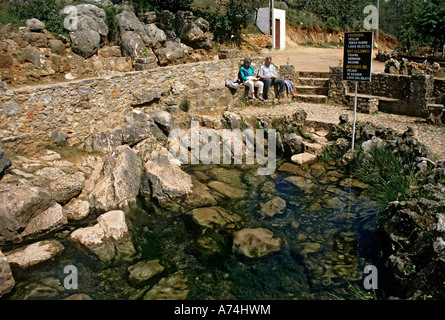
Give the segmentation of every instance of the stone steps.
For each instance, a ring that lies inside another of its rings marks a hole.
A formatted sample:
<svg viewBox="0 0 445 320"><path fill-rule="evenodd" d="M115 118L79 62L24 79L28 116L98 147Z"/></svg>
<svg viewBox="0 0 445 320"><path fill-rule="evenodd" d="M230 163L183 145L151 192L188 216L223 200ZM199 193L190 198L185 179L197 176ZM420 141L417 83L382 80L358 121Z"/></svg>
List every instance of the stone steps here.
<svg viewBox="0 0 445 320"><path fill-rule="evenodd" d="M316 161L319 155L321 155L325 149L329 144L329 143L326 137L327 132L321 131L317 131L319 132L314 132L310 134L310 138L312 142L307 141L303 141L303 153L296 154L291 157L291 161L296 164L301 166L306 164L310 164Z"/></svg>
<svg viewBox="0 0 445 320"><path fill-rule="evenodd" d="M295 86L314 86L323 87L328 86L329 80L328 78L296 78Z"/></svg>
<svg viewBox="0 0 445 320"><path fill-rule="evenodd" d="M296 87L296 94L311 95L328 95L328 88L323 86L305 86L301 85Z"/></svg>
<svg viewBox="0 0 445 320"><path fill-rule="evenodd" d="M329 79L329 75L330 76L329 72L310 71L298 71L296 74L297 77L306 78L325 78Z"/></svg>
<svg viewBox="0 0 445 320"><path fill-rule="evenodd" d="M296 73L296 80L294 92L294 96L293 100L297 102L320 104L326 104L328 100L329 72L300 71Z"/></svg>
<svg viewBox="0 0 445 320"><path fill-rule="evenodd" d="M294 94L294 96L293 101L298 102L308 103L321 104L326 104L328 100L328 96L324 95L308 95L298 94Z"/></svg>

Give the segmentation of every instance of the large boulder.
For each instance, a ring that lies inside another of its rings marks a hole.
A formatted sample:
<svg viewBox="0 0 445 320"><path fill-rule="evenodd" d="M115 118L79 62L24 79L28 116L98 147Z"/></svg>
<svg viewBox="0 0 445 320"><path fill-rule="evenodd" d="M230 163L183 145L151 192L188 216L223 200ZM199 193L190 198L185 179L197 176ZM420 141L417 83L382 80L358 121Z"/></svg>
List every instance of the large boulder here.
<svg viewBox="0 0 445 320"><path fill-rule="evenodd" d="M151 49L148 49L142 38L141 38L139 34L133 31L127 31L122 35L121 40L121 44L124 55L129 56L133 59L140 58L148 55L149 50L151 54Z"/></svg>
<svg viewBox="0 0 445 320"><path fill-rule="evenodd" d="M139 36L142 41L145 45L150 45L150 39L145 30L144 26L137 17L134 12L128 11L124 11L116 16L116 25L118 30L118 34L119 34L121 38L128 32L133 32Z"/></svg>
<svg viewBox="0 0 445 320"><path fill-rule="evenodd" d="M31 219L24 230L20 234L21 237L34 237L58 229L64 225L68 222L64 211L61 205L57 203L50 207L46 210Z"/></svg>
<svg viewBox="0 0 445 320"><path fill-rule="evenodd" d="M157 57L159 61L159 65L164 66L171 64L176 64L182 62L192 54L193 49L182 43L174 41L167 40L163 48L157 48L154 50Z"/></svg>
<svg viewBox="0 0 445 320"><path fill-rule="evenodd" d="M123 139L123 130L119 128L114 130L108 131L100 132L96 135L93 138L93 146L92 146L94 151L108 152L121 145L122 145Z"/></svg>
<svg viewBox="0 0 445 320"><path fill-rule="evenodd" d="M64 26L70 33L72 51L84 58L88 58L94 55L100 47L101 39L106 37L108 34L108 29L106 15L104 9L103 9L91 4L80 4L76 6L70 5L61 10L60 14L65 17Z"/></svg>
<svg viewBox="0 0 445 320"><path fill-rule="evenodd" d="M170 163L167 155L168 151L164 152L154 151L151 155L150 159L145 163L143 178L151 187L152 196L160 201L164 201L188 195L188 194L192 193L193 185L191 177L175 164Z"/></svg>
<svg viewBox="0 0 445 320"><path fill-rule="evenodd" d="M211 49L213 46L213 34L209 32L209 22L202 18L196 19L191 12L179 12L179 24L177 29L179 38L187 44L197 49L201 48L204 49Z"/></svg>
<svg viewBox="0 0 445 320"><path fill-rule="evenodd" d="M60 178L55 180L50 183L49 190L53 196L53 197L58 203L65 204L73 198L79 195L82 191L83 187L83 183L85 179L84 174L79 172L75 174L65 174Z"/></svg>
<svg viewBox="0 0 445 320"><path fill-rule="evenodd" d="M133 112L125 117L125 125L123 133L123 142L130 145L134 145L143 140L147 138L151 135L150 120L146 113L135 110Z"/></svg>
<svg viewBox="0 0 445 320"><path fill-rule="evenodd" d="M110 211L98 217L97 221L98 223L93 226L79 229L75 231L70 235L70 239L80 243L86 247L98 257L102 262L110 262L116 259L121 259L130 258L136 253L133 245L131 239L125 219L125 215L123 211L119 210Z"/></svg>
<svg viewBox="0 0 445 320"><path fill-rule="evenodd" d="M65 21L64 26L67 30L71 32L93 30L97 32L101 36L106 37L108 34L108 30L106 14L103 9L91 4L80 4L76 6L70 5L61 10L61 15L65 17Z"/></svg>
<svg viewBox="0 0 445 320"><path fill-rule="evenodd" d="M84 30L80 31L75 31L70 33L71 41L71 47L73 52L83 57L84 58L88 58L96 54L100 46L100 35L97 31L93 30Z"/></svg>
<svg viewBox="0 0 445 320"><path fill-rule="evenodd" d="M3 243L7 241L16 241L20 239L20 233L27 227L31 220L54 205L55 201L46 189L30 185L26 180L22 182L0 184L0 243Z"/></svg>
<svg viewBox="0 0 445 320"><path fill-rule="evenodd" d="M174 123L174 119L172 115L166 111L162 110L156 110L152 115L151 117L155 124L162 130L165 135L169 135L169 134L175 127Z"/></svg>
<svg viewBox="0 0 445 320"><path fill-rule="evenodd" d="M124 145L116 148L105 158L101 175L101 177L90 194L89 199L92 208L101 211L108 211L125 207L132 203L134 203L139 192L141 181L141 160L128 146Z"/></svg>
<svg viewBox="0 0 445 320"><path fill-rule="evenodd" d="M263 228L256 228L254 229L248 228L240 230L234 233L233 247L233 251L237 253L241 254L249 258L254 258L261 257L267 255L272 252L278 251L280 250L281 240L280 238L276 238L274 234L270 230Z"/></svg>
<svg viewBox="0 0 445 320"><path fill-rule="evenodd" d="M152 23L152 24L145 25L145 31L148 37L150 42L150 46L154 48L160 47L164 44L167 39L165 32L157 27L156 24Z"/></svg>
<svg viewBox="0 0 445 320"><path fill-rule="evenodd" d="M44 30L45 28L45 23L35 18L31 18L33 19L27 19L26 21L26 25L29 30L33 32L40 32Z"/></svg>

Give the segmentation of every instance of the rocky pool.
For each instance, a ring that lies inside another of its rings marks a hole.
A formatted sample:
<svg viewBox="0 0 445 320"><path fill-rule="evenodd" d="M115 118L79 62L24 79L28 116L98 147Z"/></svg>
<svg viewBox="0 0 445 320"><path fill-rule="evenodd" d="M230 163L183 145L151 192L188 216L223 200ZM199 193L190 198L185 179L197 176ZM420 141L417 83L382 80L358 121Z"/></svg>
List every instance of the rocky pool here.
<svg viewBox="0 0 445 320"><path fill-rule="evenodd" d="M363 288L364 269L367 264L380 267L378 241L376 233L378 205L362 194L366 185L349 178L348 174L329 164L318 162L304 168L290 163L282 163L272 176L258 176L256 166L190 165L183 169L193 177L195 194L180 202L171 202L160 205L141 197L137 204L126 210L126 218L132 241L137 253L134 257L103 264L95 255L67 237L75 226L49 236L62 242L66 249L52 260L22 270L17 268L13 270L16 286L6 299L61 299L74 295L96 299L159 299L163 298L186 299L358 299L373 295ZM67 279L70 275L65 266L75 266L78 289L66 288Z"/></svg>

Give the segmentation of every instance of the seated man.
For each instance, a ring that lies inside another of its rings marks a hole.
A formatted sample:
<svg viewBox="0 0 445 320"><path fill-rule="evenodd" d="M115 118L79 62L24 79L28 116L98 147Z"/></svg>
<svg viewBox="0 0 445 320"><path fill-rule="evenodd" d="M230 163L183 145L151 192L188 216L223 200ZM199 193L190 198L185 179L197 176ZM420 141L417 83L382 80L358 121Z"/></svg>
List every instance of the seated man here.
<svg viewBox="0 0 445 320"><path fill-rule="evenodd" d="M263 64L260 68L258 75L261 81L264 82L263 96L266 101L268 98L268 93L271 85L274 85L275 93L277 98L281 98L280 97L285 88L285 80L277 77L278 75L275 68L272 64L272 58L268 56L265 60L265 64Z"/></svg>

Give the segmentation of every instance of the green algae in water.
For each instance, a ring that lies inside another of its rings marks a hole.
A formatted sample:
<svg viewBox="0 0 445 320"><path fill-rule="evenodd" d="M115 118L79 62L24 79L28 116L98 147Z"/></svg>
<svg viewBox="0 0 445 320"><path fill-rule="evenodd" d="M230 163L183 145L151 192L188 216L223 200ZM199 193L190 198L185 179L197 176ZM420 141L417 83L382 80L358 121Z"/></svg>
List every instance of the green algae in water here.
<svg viewBox="0 0 445 320"><path fill-rule="evenodd" d="M367 298L367 291L362 289L363 269L368 264L379 265L375 231L378 206L375 202L361 196L361 190L341 186L339 182L346 177L327 166L321 170L320 164L316 164L317 171L308 169L296 170L298 174L278 170L271 176L258 176L254 166L206 165L184 166L185 170L204 186L206 191L214 200L210 202L240 218L221 226L203 227L197 224L189 213L194 209L202 207L202 203L182 200L175 204L159 205L149 200L140 198L137 205L126 211L127 223L138 257L132 261L116 261L105 265L83 247L66 240L61 240L66 250L51 262L35 266L25 271L13 270L18 285L8 299L61 299L75 293L84 293L95 299L140 299L162 279L182 270L187 280L188 299L281 299L360 299L360 292ZM259 258L248 258L232 252L233 232L245 228L260 228L267 228L282 240L281 250ZM128 280L128 268L140 261L158 259L164 271L146 283L136 284ZM50 279L58 279L63 285L63 265L74 264L79 269L79 289L68 291L59 286L55 289L46 283ZM272 217L262 214L263 205L277 196L286 202L285 208ZM228 197L210 186L212 181L218 181L225 187L243 190L243 199ZM33 288L38 283L49 291L39 296ZM334 181L329 181L328 176L342 177Z"/></svg>

